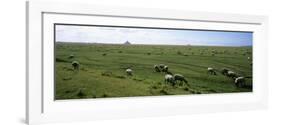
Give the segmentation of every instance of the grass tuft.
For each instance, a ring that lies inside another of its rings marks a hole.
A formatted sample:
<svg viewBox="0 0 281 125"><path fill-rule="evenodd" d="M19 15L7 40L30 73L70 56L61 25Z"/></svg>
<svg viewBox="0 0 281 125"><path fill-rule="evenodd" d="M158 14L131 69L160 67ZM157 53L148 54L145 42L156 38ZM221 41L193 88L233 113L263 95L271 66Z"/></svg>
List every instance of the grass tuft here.
<svg viewBox="0 0 281 125"><path fill-rule="evenodd" d="M81 90L83 89L79 89L79 93L78 91L77 95L80 99L81 98L87 95Z"/></svg>
<svg viewBox="0 0 281 125"><path fill-rule="evenodd" d="M126 77L121 75L116 75L113 77L121 79L126 79Z"/></svg>
<svg viewBox="0 0 281 125"><path fill-rule="evenodd" d="M170 95L170 93L165 89L161 89L159 92L162 94L166 95Z"/></svg>
<svg viewBox="0 0 281 125"><path fill-rule="evenodd" d="M102 76L106 76L111 77L113 75L111 71L106 71L101 73Z"/></svg>
<svg viewBox="0 0 281 125"><path fill-rule="evenodd" d="M187 87L184 88L185 91L189 91L190 89Z"/></svg>
<svg viewBox="0 0 281 125"><path fill-rule="evenodd" d="M71 62L60 58L56 58L56 62Z"/></svg>
<svg viewBox="0 0 281 125"><path fill-rule="evenodd" d="M101 96L104 97L108 97L110 96L106 93L105 93Z"/></svg>

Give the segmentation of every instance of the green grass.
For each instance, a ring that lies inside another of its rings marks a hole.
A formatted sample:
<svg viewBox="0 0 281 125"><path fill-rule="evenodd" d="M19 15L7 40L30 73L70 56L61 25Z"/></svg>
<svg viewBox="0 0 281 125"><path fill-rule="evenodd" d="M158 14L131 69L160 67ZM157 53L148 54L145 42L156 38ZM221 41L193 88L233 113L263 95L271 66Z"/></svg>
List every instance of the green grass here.
<svg viewBox="0 0 281 125"><path fill-rule="evenodd" d="M253 88L239 88L235 87L233 80L219 73L220 68L227 68L236 72L242 76L252 76L252 67L247 57L252 57L252 47L222 47L200 46L175 46L131 45L116 45L94 44L64 43L56 42L55 87L55 99L69 99L92 98L115 97L144 96L169 95L190 94L224 93L239 92L251 92ZM191 86L173 86L164 84L164 73L159 73L155 72L153 66L161 63L169 66L169 70L174 73L179 73L185 76ZM80 71L74 71L70 63L75 60L80 62ZM216 69L218 75L207 75L207 67L211 67ZM125 69L129 67L133 68L133 76L126 76ZM252 84L252 79L248 78L246 82L250 87ZM216 50L216 54L212 56L212 50ZM68 58L72 53L75 58Z"/></svg>

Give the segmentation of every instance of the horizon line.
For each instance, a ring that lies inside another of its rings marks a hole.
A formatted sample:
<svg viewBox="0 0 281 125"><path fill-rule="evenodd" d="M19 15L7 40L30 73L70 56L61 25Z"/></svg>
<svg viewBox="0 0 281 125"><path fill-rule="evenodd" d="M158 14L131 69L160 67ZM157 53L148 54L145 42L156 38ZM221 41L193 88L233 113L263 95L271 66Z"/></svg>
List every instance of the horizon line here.
<svg viewBox="0 0 281 125"><path fill-rule="evenodd" d="M61 41L54 41L57 43L74 43L89 44L98 44L113 45L147 45L158 46L156 45L165 46L207 46L222 47L251 47L254 45L236 45L238 46L232 45L211 45L195 44L136 44L129 42L131 44L123 44L126 42L122 43L107 43L91 42L77 42Z"/></svg>

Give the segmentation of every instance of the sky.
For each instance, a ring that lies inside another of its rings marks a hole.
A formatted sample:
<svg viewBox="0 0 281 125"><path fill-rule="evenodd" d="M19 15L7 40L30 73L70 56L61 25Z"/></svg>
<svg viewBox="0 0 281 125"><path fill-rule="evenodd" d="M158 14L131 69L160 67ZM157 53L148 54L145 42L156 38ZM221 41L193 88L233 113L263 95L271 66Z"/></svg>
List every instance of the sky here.
<svg viewBox="0 0 281 125"><path fill-rule="evenodd" d="M252 41L253 37L251 32L234 32L216 31L192 30L184 29L186 30L166 29L153 29L143 28L113 27L91 26L66 25L65 25L56 25L55 31L56 35L56 42L71 42L94 43L99 43L118 44L122 44L128 40L131 44L141 44L172 45L193 45L214 46L252 46Z"/></svg>

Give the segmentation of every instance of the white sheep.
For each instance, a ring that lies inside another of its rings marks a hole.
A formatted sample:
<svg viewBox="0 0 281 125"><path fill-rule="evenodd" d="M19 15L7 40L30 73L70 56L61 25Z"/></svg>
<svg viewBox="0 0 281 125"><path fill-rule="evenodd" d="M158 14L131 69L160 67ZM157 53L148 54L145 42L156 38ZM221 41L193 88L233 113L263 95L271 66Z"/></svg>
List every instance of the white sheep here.
<svg viewBox="0 0 281 125"><path fill-rule="evenodd" d="M235 78L237 77L237 74L236 73L232 71L228 71L227 74L228 77Z"/></svg>
<svg viewBox="0 0 281 125"><path fill-rule="evenodd" d="M161 72L161 71L158 65L154 65L154 68L156 72Z"/></svg>
<svg viewBox="0 0 281 125"><path fill-rule="evenodd" d="M163 69L161 70L164 72L168 72L168 66L165 65Z"/></svg>
<svg viewBox="0 0 281 125"><path fill-rule="evenodd" d="M80 64L78 61L74 61L73 60L72 65L74 69L75 70L79 70Z"/></svg>
<svg viewBox="0 0 281 125"><path fill-rule="evenodd" d="M210 67L207 68L208 73L212 75L216 75L216 73L214 69Z"/></svg>
<svg viewBox="0 0 281 125"><path fill-rule="evenodd" d="M74 55L73 54L69 55L68 59L69 58L70 59L74 58Z"/></svg>
<svg viewBox="0 0 281 125"><path fill-rule="evenodd" d="M159 66L162 70L165 66L164 64L159 64Z"/></svg>
<svg viewBox="0 0 281 125"><path fill-rule="evenodd" d="M225 68L224 67L221 71L222 74L227 76L227 73L229 70Z"/></svg>
<svg viewBox="0 0 281 125"><path fill-rule="evenodd" d="M126 74L130 76L134 75L133 74L133 70L129 68L127 69L126 70Z"/></svg>
<svg viewBox="0 0 281 125"><path fill-rule="evenodd" d="M172 75L168 74L166 74L164 78L165 78L165 83L167 84L168 83L172 83L173 87L175 83L174 77Z"/></svg>
<svg viewBox="0 0 281 125"><path fill-rule="evenodd" d="M246 80L245 79L244 77L239 77L235 78L235 85L238 87L243 87L241 86L245 85Z"/></svg>
<svg viewBox="0 0 281 125"><path fill-rule="evenodd" d="M167 66L163 64L160 64L156 66L158 67L160 71L165 72L169 71L168 70L168 66ZM158 70L158 69L157 68L157 70Z"/></svg>
<svg viewBox="0 0 281 125"><path fill-rule="evenodd" d="M180 74L176 74L172 77L174 77L174 81L176 82L179 81L182 85L184 81L185 84L188 84L188 82L183 75Z"/></svg>

